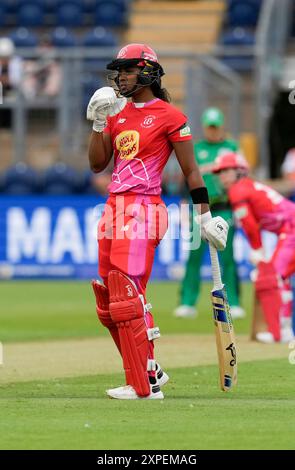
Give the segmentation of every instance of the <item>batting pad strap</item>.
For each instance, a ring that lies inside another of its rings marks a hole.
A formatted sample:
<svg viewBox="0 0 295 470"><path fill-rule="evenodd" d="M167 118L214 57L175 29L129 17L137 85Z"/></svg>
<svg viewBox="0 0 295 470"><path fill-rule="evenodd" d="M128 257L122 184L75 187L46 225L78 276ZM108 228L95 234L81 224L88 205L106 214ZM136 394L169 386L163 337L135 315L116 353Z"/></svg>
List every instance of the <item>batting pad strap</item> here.
<svg viewBox="0 0 295 470"><path fill-rule="evenodd" d="M102 324L109 329L115 326L115 324L112 319L109 310L109 293L107 287L100 283L99 281L93 280L92 285L96 300L96 311L99 319Z"/></svg>
<svg viewBox="0 0 295 470"><path fill-rule="evenodd" d="M151 341L160 338L161 334L160 333L159 327L156 327L152 328L148 328L147 330L147 334L149 341Z"/></svg>
<svg viewBox="0 0 295 470"><path fill-rule="evenodd" d="M103 310L109 310L109 293L107 287L99 281L97 280L92 280L92 286L96 299L96 301L97 307Z"/></svg>
<svg viewBox="0 0 295 470"><path fill-rule="evenodd" d="M144 312L145 313L149 312L152 308L152 304L150 303L146 303L145 305L144 296L141 294L139 294L139 297L141 301L143 306Z"/></svg>
<svg viewBox="0 0 295 470"><path fill-rule="evenodd" d="M156 361L152 359L148 359L147 364L147 371L156 371Z"/></svg>

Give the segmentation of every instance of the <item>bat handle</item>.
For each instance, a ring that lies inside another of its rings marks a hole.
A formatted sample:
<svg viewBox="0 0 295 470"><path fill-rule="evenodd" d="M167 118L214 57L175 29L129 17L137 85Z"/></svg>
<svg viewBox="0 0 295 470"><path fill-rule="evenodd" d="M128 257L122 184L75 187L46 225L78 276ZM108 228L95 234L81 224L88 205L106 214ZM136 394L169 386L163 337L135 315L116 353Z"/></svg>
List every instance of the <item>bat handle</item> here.
<svg viewBox="0 0 295 470"><path fill-rule="evenodd" d="M217 251L209 242L209 248L211 260L212 269L212 273L214 288L214 290L218 290L223 288L222 278L221 277L220 266Z"/></svg>

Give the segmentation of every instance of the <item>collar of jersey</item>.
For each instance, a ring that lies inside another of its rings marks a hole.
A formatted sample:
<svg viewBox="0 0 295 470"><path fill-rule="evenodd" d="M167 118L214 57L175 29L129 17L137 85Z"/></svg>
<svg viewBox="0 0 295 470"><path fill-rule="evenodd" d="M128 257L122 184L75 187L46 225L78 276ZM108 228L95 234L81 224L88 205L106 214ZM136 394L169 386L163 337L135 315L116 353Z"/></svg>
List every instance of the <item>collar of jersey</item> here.
<svg viewBox="0 0 295 470"><path fill-rule="evenodd" d="M149 106L153 104L159 100L159 98L154 98L154 99L147 102L142 103L138 103L132 102L133 106L136 108L143 108Z"/></svg>

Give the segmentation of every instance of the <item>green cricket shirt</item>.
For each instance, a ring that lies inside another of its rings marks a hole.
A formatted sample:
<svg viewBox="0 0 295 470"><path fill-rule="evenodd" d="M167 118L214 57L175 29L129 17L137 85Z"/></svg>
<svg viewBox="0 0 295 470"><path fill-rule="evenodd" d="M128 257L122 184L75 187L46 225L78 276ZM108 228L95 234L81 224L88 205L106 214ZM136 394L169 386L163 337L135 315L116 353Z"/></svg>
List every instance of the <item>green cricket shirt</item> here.
<svg viewBox="0 0 295 470"><path fill-rule="evenodd" d="M196 161L201 171L209 195L210 205L227 201L227 196L219 181L218 175L212 174L212 168L216 158L219 155L229 151L238 151L239 147L236 141L228 139L215 143L213 143L203 140L194 143L194 152Z"/></svg>

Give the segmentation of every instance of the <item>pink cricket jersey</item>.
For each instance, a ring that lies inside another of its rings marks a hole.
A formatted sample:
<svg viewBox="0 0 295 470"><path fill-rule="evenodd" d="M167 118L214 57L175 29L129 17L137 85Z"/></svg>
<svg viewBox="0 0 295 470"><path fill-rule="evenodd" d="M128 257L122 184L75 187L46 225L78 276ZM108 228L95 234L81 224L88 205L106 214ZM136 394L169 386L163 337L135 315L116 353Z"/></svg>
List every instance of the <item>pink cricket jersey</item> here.
<svg viewBox="0 0 295 470"><path fill-rule="evenodd" d="M157 98L149 102L139 105L132 102L128 103L122 111L116 115L108 118L107 125L104 131L110 134L114 153L114 168L112 176L112 181L109 186L110 193L119 193L129 191L133 193L138 193L152 195L159 195L161 191L162 172L173 149L172 142L178 142L192 139L186 116L176 108L164 101Z"/></svg>
<svg viewBox="0 0 295 470"><path fill-rule="evenodd" d="M229 191L229 198L230 202L233 207L235 216L240 223L248 238L252 248L257 249L262 246L260 230L266 230L277 234L295 232L295 204L282 196L270 187L249 178L242 178L233 185Z"/></svg>

